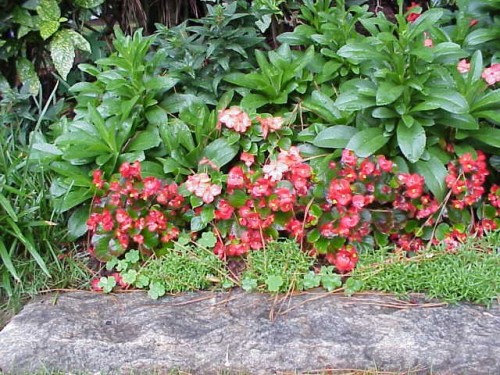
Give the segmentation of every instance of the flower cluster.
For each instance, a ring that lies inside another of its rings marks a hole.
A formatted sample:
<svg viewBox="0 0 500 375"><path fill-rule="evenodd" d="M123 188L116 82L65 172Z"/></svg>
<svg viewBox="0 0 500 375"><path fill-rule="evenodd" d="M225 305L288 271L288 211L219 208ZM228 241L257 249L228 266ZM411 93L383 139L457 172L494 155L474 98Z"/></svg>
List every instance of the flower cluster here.
<svg viewBox="0 0 500 375"><path fill-rule="evenodd" d="M490 86L500 82L500 64L496 63L491 65L490 67L484 69L481 76L485 81ZM470 63L465 59L461 59L457 65L457 69L460 73L464 74L469 72L471 67Z"/></svg>
<svg viewBox="0 0 500 375"><path fill-rule="evenodd" d="M234 164L225 176L215 170L215 177L206 172L191 174L180 186L151 177L142 177L139 162L121 165L119 180L106 182L99 170L93 173L94 184L102 193L95 200L92 213L88 221L96 256L100 259L113 255L117 256L134 247L149 254L160 248L168 248L181 232L188 232L195 241L202 230L211 231L215 237L214 252L222 259L244 255L250 251L262 250L268 241L286 237L293 238L300 243L304 250L322 257L340 272L349 272L357 265L359 248L387 238L404 251L418 251L432 238L437 226L447 219L447 213L465 211L486 198L490 204L488 212L468 228L462 223L446 225L447 230L439 236L450 251L463 241L469 229L478 234L497 228L500 212L500 187L494 184L488 193L484 187L488 173L485 154L478 152L476 159L470 154L464 154L448 165L449 174L445 181L450 190L446 202L440 203L426 190L424 178L416 173L398 173L396 164L382 156L359 159L351 150L344 150L339 162L330 162L328 169L316 171L304 160L296 146L269 156L263 164L257 163L255 155L243 152L238 163ZM189 228L197 219L208 220L202 228ZM184 199L190 195L198 199Z"/></svg>
<svg viewBox="0 0 500 375"><path fill-rule="evenodd" d="M475 160L470 153L466 153L460 156L458 160L448 163L448 170L449 173L445 180L447 186L452 192L451 206L456 209L463 209L468 206L471 206L479 200L485 192L484 184L489 173L486 162L486 157L481 151L477 151L477 157Z"/></svg>
<svg viewBox="0 0 500 375"><path fill-rule="evenodd" d="M142 177L139 161L132 164L124 163L120 169L120 179L109 183L103 181L101 172L97 171L93 174L95 186L100 190L101 196L95 197L92 212L87 222L88 227L92 235L92 250L98 258L105 259L109 254L117 256L132 248L136 248L151 253L161 243L166 244L176 239L183 228L179 228L178 222L186 208L183 197L178 193L178 187L175 183L169 184L154 177Z"/></svg>

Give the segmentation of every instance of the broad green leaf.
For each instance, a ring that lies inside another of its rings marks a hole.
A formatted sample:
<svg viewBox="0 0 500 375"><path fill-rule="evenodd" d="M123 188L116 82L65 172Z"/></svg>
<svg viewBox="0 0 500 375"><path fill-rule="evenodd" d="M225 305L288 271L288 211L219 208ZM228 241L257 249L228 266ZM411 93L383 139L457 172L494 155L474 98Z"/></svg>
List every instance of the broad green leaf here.
<svg viewBox="0 0 500 375"><path fill-rule="evenodd" d="M479 124L477 119L473 116L469 114L456 114L448 112L442 112L436 120L441 124L458 129L463 129L472 130L479 129Z"/></svg>
<svg viewBox="0 0 500 375"><path fill-rule="evenodd" d="M40 89L41 85L32 62L27 59L23 57L17 59L16 66L17 72L21 81L23 85L23 88L26 87L29 94L36 96Z"/></svg>
<svg viewBox="0 0 500 375"><path fill-rule="evenodd" d="M311 97L304 100L302 104L304 108L308 109L329 122L334 123L342 117L340 112L331 98L320 91L316 90L311 94Z"/></svg>
<svg viewBox="0 0 500 375"><path fill-rule="evenodd" d="M191 224L190 222L192 232L198 232L206 228L209 222L210 221L206 221L200 216L194 216L191 220Z"/></svg>
<svg viewBox="0 0 500 375"><path fill-rule="evenodd" d="M212 162L220 168L232 161L239 151L239 147L235 144L231 145L228 144L227 140L223 138L219 138L209 144L205 149L202 156L206 158Z"/></svg>
<svg viewBox="0 0 500 375"><path fill-rule="evenodd" d="M127 148L127 151L141 151L148 150L152 148L156 147L161 143L161 139L159 133L158 127L154 126L150 126L142 131L137 132L133 139L130 142Z"/></svg>
<svg viewBox="0 0 500 375"><path fill-rule="evenodd" d="M499 38L499 32L493 28L490 29L480 28L473 31L467 35L463 43L468 46L476 46L490 41Z"/></svg>
<svg viewBox="0 0 500 375"><path fill-rule="evenodd" d="M358 111L367 108L372 107L376 105L375 98L361 95L356 92L350 91L346 91L338 96L335 102L336 107L341 110L348 111Z"/></svg>
<svg viewBox="0 0 500 375"><path fill-rule="evenodd" d="M449 42L444 42L438 44L430 49L434 55L434 59L433 61L437 63L450 64L456 65L456 62L460 59L467 57L468 53L461 49L459 45L455 43Z"/></svg>
<svg viewBox="0 0 500 375"><path fill-rule="evenodd" d="M311 36L316 33L316 30L312 27L308 25L298 25L293 32L288 32L280 34L277 39L281 44L285 43L292 46L299 45L305 45L309 44Z"/></svg>
<svg viewBox="0 0 500 375"><path fill-rule="evenodd" d="M379 52L375 50L373 46L367 43L361 42L356 42L352 43L349 43L340 48L337 52L338 55L345 58L351 60L354 64L360 63L366 61L382 61L386 60L386 56Z"/></svg>
<svg viewBox="0 0 500 375"><path fill-rule="evenodd" d="M447 171L444 165L435 157L431 155L430 159L427 161L418 160L413 166L416 172L420 174L424 177L426 185L436 198L441 202L444 198L446 193L446 189L445 178L447 175Z"/></svg>
<svg viewBox="0 0 500 375"><path fill-rule="evenodd" d="M62 33L66 34L65 38L68 37L71 41L73 44L74 48L87 52L91 53L91 47L89 42L80 34L73 30L69 29L65 29L60 31Z"/></svg>
<svg viewBox="0 0 500 375"><path fill-rule="evenodd" d="M52 36L55 32L56 33L60 26L60 25L59 21L49 20L42 20L40 23L39 29L41 37L45 40Z"/></svg>
<svg viewBox="0 0 500 375"><path fill-rule="evenodd" d="M408 37L410 40L421 35L430 28L434 27L437 22L443 15L443 10L438 8L433 8L435 9L430 9L426 11L421 15L420 15L416 21L409 25Z"/></svg>
<svg viewBox="0 0 500 375"><path fill-rule="evenodd" d="M319 147L328 148L345 148L351 139L358 131L355 127L342 125L337 125L335 126L329 127L321 131L315 138L312 142L315 146Z"/></svg>
<svg viewBox="0 0 500 375"><path fill-rule="evenodd" d="M487 127L483 127L472 135L473 138L493 147L500 149L500 130L499 128Z"/></svg>
<svg viewBox="0 0 500 375"><path fill-rule="evenodd" d="M249 94L245 95L240 104L243 109L250 110L257 109L269 103L270 100L264 96L259 94Z"/></svg>
<svg viewBox="0 0 500 375"><path fill-rule="evenodd" d="M168 116L167 112L161 107L156 105L147 110L145 114L146 118L150 124L152 124L162 126L166 126L168 123Z"/></svg>
<svg viewBox="0 0 500 375"><path fill-rule="evenodd" d="M414 163L419 160L425 150L426 140L426 136L425 131L421 125L417 122L414 122L412 127L408 127L400 123L397 128L397 135L398 145L402 152L408 160L412 163Z"/></svg>
<svg viewBox="0 0 500 375"><path fill-rule="evenodd" d="M40 0L39 4L36 10L41 20L48 20L59 21L61 14L59 6L57 0Z"/></svg>
<svg viewBox="0 0 500 375"><path fill-rule="evenodd" d="M75 56L73 41L72 40L68 33L62 32L58 32L52 39L50 43L49 48L54 66L63 79L66 80L68 74L72 68Z"/></svg>
<svg viewBox="0 0 500 375"><path fill-rule="evenodd" d="M75 210L71 215L68 220L68 229L69 235L71 240L74 240L84 235L88 230L87 225L87 221L89 217L89 207L86 205L84 205Z"/></svg>
<svg viewBox="0 0 500 375"><path fill-rule="evenodd" d="M379 128L369 128L361 131L355 134L350 140L346 146L346 148L352 150L360 157L367 157L371 155L377 151L385 145L388 141L389 137L385 136L383 130Z"/></svg>
<svg viewBox="0 0 500 375"><path fill-rule="evenodd" d="M3 264L7 269L14 279L19 282L21 280L20 279L14 266L10 255L4 243L2 238L0 236L0 257L2 260Z"/></svg>
<svg viewBox="0 0 500 375"><path fill-rule="evenodd" d="M106 1L104 0L73 0L73 4L74 3L79 6L87 9L94 8L104 3Z"/></svg>
<svg viewBox="0 0 500 375"><path fill-rule="evenodd" d="M412 108L411 112L423 111L427 110L440 109L453 113L460 114L468 113L469 107L467 100L459 93L452 89L432 88L428 95L423 103L419 104Z"/></svg>
<svg viewBox="0 0 500 375"><path fill-rule="evenodd" d="M405 87L400 85L395 85L389 81L383 81L379 86L377 90L376 97L376 104L380 106L386 105L394 102L400 97L403 92Z"/></svg>
<svg viewBox="0 0 500 375"><path fill-rule="evenodd" d="M477 100L471 105L471 112L481 111L495 109L500 111L500 89L496 89L488 92Z"/></svg>

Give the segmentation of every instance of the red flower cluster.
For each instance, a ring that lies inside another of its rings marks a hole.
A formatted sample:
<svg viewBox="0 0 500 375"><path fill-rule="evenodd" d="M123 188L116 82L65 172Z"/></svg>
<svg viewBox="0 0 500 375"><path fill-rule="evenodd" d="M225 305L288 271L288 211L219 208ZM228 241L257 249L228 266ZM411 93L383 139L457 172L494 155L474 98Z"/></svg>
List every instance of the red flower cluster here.
<svg viewBox="0 0 500 375"><path fill-rule="evenodd" d="M101 190L101 197L97 197L94 202L93 211L86 223L95 241L101 240L103 235L112 234L108 244L112 245L114 255L120 255L130 248L151 251L160 243L168 243L177 238L180 232L179 227L175 223L187 208L183 206L184 198L180 195L176 184L167 184L154 177L142 178L139 161L132 164L124 163L120 169L121 179L107 184L102 179L102 174L94 172L94 182L97 188Z"/></svg>
<svg viewBox="0 0 500 375"><path fill-rule="evenodd" d="M452 198L451 205L456 209L463 209L467 206L470 206L479 201L479 200L485 192L484 184L489 173L486 162L486 156L481 151L477 151L477 157L475 160L470 153L462 154L457 161L453 161L448 164L448 175L445 180L447 187L452 191Z"/></svg>

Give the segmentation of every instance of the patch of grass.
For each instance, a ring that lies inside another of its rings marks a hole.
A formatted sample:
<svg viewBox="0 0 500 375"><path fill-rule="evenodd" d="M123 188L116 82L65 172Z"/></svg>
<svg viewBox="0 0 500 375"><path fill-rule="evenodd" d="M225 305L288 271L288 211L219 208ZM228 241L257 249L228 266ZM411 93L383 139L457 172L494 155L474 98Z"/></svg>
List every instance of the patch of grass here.
<svg viewBox="0 0 500 375"><path fill-rule="evenodd" d="M14 284L9 294L5 290L0 288L0 329L4 326L13 314L17 313L26 302L38 294L45 291L57 289L88 289L91 276L91 271L86 267L87 261L86 257L74 250L57 262L48 262L47 266L50 276L43 272L33 259L15 259L14 263L19 272L22 282Z"/></svg>
<svg viewBox="0 0 500 375"><path fill-rule="evenodd" d="M500 230L479 238L470 238L453 252L446 251L445 246L436 246L411 257L396 253L388 253L388 249L362 253L360 261L356 270L352 273L352 277L363 281L363 290L374 290L393 293L400 296L404 296L411 292L419 292L424 293L431 298L436 298L453 303L461 301L466 301L489 306L499 296L500 270Z"/></svg>
<svg viewBox="0 0 500 375"><path fill-rule="evenodd" d="M252 290L256 289L274 292L289 292L293 290L300 290L304 289L304 277L312 267L316 259L300 249L300 245L294 240L287 240L280 242L271 242L262 250L250 252L247 257L247 267L242 276L242 287L246 290Z"/></svg>

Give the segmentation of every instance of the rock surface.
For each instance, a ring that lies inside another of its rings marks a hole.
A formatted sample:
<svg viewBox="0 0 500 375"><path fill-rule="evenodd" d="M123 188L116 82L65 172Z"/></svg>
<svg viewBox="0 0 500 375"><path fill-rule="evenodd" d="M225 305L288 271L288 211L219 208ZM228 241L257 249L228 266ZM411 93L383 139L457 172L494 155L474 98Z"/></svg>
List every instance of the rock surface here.
<svg viewBox="0 0 500 375"><path fill-rule="evenodd" d="M490 309L468 305L447 306L422 302L403 302L389 296L371 295L347 297L319 292L277 297L233 291L228 293L205 292L168 297L155 301L140 292L112 295L103 295L83 292L46 296L27 305L0 333L0 369L6 373L32 373L43 370L50 370L75 373L166 374L167 370L178 369L195 374L215 374L220 370L243 371L252 374L269 374L287 372L304 372L323 369L376 369L388 371L416 370L411 374L444 374L448 375L500 374L500 308L496 304Z"/></svg>

